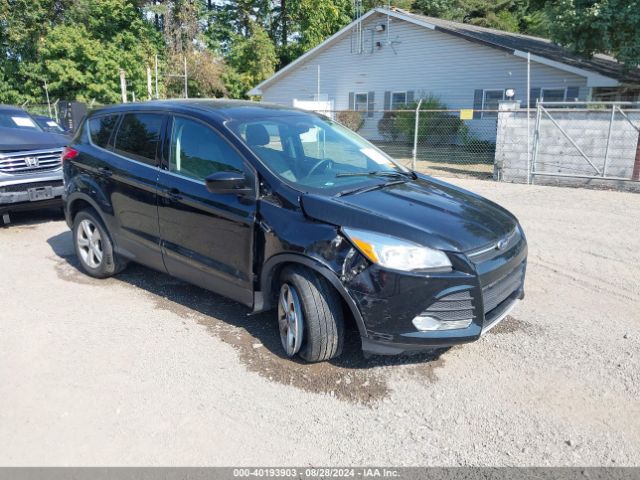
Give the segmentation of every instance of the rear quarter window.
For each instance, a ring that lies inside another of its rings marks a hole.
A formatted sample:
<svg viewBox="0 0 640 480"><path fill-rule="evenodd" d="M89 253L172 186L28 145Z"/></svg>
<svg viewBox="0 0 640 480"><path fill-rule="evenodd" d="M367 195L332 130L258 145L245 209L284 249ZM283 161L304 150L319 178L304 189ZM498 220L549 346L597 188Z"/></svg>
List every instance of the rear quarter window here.
<svg viewBox="0 0 640 480"><path fill-rule="evenodd" d="M117 121L118 117L117 115L109 115L105 116L95 117L88 120L88 128L91 141L94 145L104 148L106 148Z"/></svg>

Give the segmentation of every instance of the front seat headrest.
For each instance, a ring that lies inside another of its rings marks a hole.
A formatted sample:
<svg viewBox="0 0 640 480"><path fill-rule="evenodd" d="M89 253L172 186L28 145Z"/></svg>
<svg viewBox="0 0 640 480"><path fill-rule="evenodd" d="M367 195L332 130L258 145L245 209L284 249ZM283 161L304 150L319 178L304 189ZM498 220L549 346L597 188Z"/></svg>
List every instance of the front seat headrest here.
<svg viewBox="0 0 640 480"><path fill-rule="evenodd" d="M264 146L270 143L270 137L268 132L264 125L260 124L249 124L246 129L246 140L249 145L256 146Z"/></svg>

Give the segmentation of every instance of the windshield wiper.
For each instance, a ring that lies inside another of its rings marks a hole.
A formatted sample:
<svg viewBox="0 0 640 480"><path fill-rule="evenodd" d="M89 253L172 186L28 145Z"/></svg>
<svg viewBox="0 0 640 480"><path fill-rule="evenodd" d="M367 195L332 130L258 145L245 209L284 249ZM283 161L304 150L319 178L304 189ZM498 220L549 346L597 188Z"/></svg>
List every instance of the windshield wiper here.
<svg viewBox="0 0 640 480"><path fill-rule="evenodd" d="M352 172L340 173L336 174L336 178L345 177L370 176L386 177L395 178L407 177L416 178L412 172L388 171L369 171L367 172Z"/></svg>
<svg viewBox="0 0 640 480"><path fill-rule="evenodd" d="M379 184L362 186L342 191L336 194L336 196L342 196L370 191L383 188L390 186L404 183L411 179L416 179L417 177L415 173L411 171L407 172L391 171L369 171L367 172L349 172L336 174L336 177L348 177L367 176L391 178L396 180Z"/></svg>
<svg viewBox="0 0 640 480"><path fill-rule="evenodd" d="M358 187L342 191L336 194L338 197L357 193L361 193L375 190L383 188L390 186L402 184L408 181L405 179L400 179L382 183Z"/></svg>

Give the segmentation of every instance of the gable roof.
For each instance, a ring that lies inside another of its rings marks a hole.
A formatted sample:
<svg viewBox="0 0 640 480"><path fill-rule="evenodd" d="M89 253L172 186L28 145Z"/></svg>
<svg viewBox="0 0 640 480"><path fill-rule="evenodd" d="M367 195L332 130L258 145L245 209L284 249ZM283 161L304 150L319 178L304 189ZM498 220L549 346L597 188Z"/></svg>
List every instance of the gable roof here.
<svg viewBox="0 0 640 480"><path fill-rule="evenodd" d="M395 9L389 13L399 13L403 17L407 17L433 25L433 29L514 54L530 52L532 56L537 56L573 67L590 71L617 80L622 83L640 83L640 68L625 69L624 65L618 62L612 57L605 55L599 54L589 58L582 57L559 45L555 44L548 39L509 32L410 13L399 9Z"/></svg>
<svg viewBox="0 0 640 480"><path fill-rule="evenodd" d="M260 95L262 89L318 52L333 44L345 34L350 32L356 21L362 22L374 14L389 15L429 29L452 35L479 44L504 51L523 58L529 53L532 61L587 77L589 85L593 79L600 86L615 86L619 84L640 84L640 68L625 69L624 66L611 57L604 55L596 55L590 59L583 58L556 44L547 39L508 32L411 13L397 8L388 9L379 7L369 11L358 20L351 23L265 80L248 92L251 95Z"/></svg>

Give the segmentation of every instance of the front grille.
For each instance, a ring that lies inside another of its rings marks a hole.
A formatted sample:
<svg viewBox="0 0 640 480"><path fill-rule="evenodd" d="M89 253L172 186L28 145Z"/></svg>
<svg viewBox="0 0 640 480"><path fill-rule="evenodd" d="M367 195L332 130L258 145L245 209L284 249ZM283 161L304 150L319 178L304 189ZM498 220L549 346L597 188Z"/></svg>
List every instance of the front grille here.
<svg viewBox="0 0 640 480"><path fill-rule="evenodd" d="M439 320L446 321L452 321L474 319L473 300L469 291L464 291L451 294L443 297L439 299L426 309L420 316L426 316L433 317Z"/></svg>
<svg viewBox="0 0 640 480"><path fill-rule="evenodd" d="M0 192L5 193L23 192L31 188L52 187L59 187L63 186L63 180L56 180L58 181L36 182L31 182L15 184L2 187L0 187Z"/></svg>
<svg viewBox="0 0 640 480"><path fill-rule="evenodd" d="M477 264L487 261L497 256L502 254L515 246L521 241L522 237L518 228L515 228L514 230L499 241L483 247L467 252L467 254L471 261Z"/></svg>
<svg viewBox="0 0 640 480"><path fill-rule="evenodd" d="M61 167L61 160L62 148L32 151L21 151L0 153L0 173L11 174L28 174L58 169Z"/></svg>
<svg viewBox="0 0 640 480"><path fill-rule="evenodd" d="M482 288L483 301L484 305L484 311L485 315L495 308L517 290L521 287L523 281L524 269L525 267L523 263L501 278Z"/></svg>

